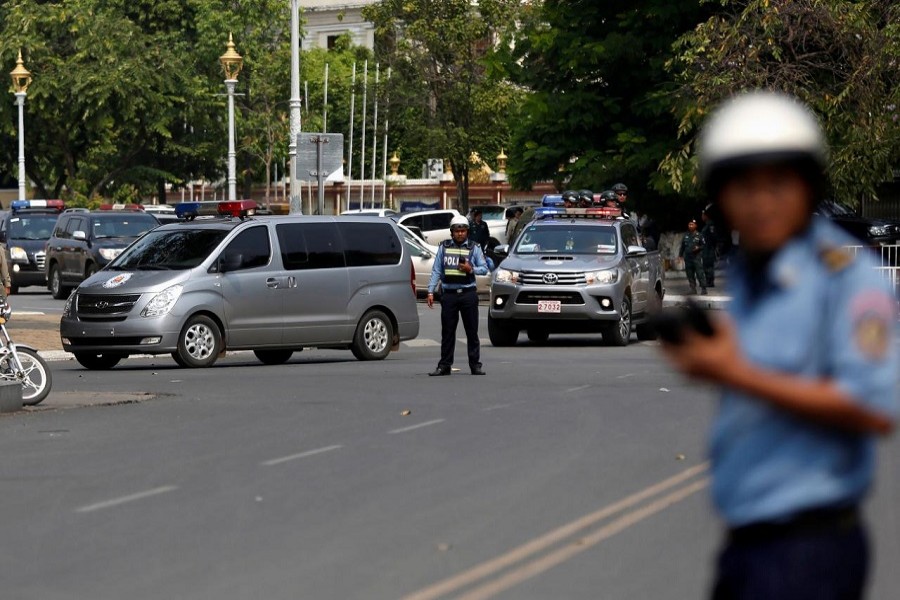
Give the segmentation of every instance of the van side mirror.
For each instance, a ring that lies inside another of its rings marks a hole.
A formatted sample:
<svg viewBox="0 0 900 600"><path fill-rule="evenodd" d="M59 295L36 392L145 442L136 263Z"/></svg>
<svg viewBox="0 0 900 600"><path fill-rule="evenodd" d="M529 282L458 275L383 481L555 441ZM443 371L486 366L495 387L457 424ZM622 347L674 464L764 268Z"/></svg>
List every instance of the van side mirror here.
<svg viewBox="0 0 900 600"><path fill-rule="evenodd" d="M241 267L243 260L242 254L237 253L226 253L219 257L216 264L218 273L224 273L237 270Z"/></svg>
<svg viewBox="0 0 900 600"><path fill-rule="evenodd" d="M627 247L626 255L630 257L644 256L647 254L647 250L644 247L636 245L631 245Z"/></svg>
<svg viewBox="0 0 900 600"><path fill-rule="evenodd" d="M82 241L86 241L87 237L85 232L80 230L78 230L73 232L72 236L74 240Z"/></svg>

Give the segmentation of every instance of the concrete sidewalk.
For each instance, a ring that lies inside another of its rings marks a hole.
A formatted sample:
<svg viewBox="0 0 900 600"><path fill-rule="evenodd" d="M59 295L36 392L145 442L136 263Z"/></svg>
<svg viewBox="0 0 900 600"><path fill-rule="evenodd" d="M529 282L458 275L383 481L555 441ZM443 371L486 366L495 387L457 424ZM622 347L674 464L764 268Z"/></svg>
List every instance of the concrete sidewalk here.
<svg viewBox="0 0 900 600"><path fill-rule="evenodd" d="M708 295L700 295L698 289L698 294L692 296L689 284L684 271L669 270L665 273L665 283L666 293L664 297L663 306L677 306L683 304L690 298L704 308L715 310L724 309L731 298L725 291L726 286L725 271L717 268L715 278L715 287L708 287Z"/></svg>

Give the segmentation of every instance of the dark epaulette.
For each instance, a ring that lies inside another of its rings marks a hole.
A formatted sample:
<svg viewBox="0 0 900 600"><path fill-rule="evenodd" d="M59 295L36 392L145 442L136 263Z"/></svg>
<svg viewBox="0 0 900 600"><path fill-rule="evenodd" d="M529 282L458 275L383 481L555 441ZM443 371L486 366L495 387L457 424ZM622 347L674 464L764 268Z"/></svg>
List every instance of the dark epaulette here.
<svg viewBox="0 0 900 600"><path fill-rule="evenodd" d="M453 241L451 240L444 240L441 244L444 248L449 248L452 244L453 246Z"/></svg>
<svg viewBox="0 0 900 600"><path fill-rule="evenodd" d="M853 263L856 257L855 253L847 248L839 246L821 246L819 255L823 263L830 272L835 273L840 272Z"/></svg>

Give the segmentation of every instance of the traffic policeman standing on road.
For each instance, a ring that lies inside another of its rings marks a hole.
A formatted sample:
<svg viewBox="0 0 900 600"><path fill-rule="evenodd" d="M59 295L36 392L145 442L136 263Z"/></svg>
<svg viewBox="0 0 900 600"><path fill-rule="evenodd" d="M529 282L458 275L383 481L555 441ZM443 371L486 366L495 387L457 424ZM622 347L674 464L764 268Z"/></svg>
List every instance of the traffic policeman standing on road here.
<svg viewBox="0 0 900 600"><path fill-rule="evenodd" d="M823 195L827 154L823 133L811 112L793 98L768 92L753 92L729 101L711 116L699 139L701 180L729 226L740 232L741 252L730 267L728 283L733 297L726 317L714 319L711 336L687 330L680 343L663 343L666 355L681 372L721 386L723 394L712 430L711 451L712 492L729 534L719 558L713 599L817 600L862 598L867 574L868 545L859 507L872 484L875 467L875 437L892 431L896 418L897 352L893 332L896 325L896 299L883 282L867 252L855 254L843 247L858 243L841 230L812 212Z"/></svg>
<svg viewBox="0 0 900 600"><path fill-rule="evenodd" d="M688 224L688 231L684 236L680 247L679 256L683 258L685 267L685 273L689 283L692 294L696 294L696 285L699 280L702 295L707 295L707 282L704 269L703 260L703 254L705 246L704 238L701 233L697 231L697 224L696 220L691 220Z"/></svg>
<svg viewBox="0 0 900 600"><path fill-rule="evenodd" d="M441 376L450 375L453 362L458 322L461 316L466 334L469 366L472 375L484 375L480 358L480 343L478 333L478 298L475 275L487 275L488 269L484 255L479 245L467 239L469 224L465 217L459 216L452 219L450 227L452 239L444 242L439 246L428 287L427 303L430 309L434 307L434 292L439 282L442 288L441 309L441 357L437 367L429 376Z"/></svg>

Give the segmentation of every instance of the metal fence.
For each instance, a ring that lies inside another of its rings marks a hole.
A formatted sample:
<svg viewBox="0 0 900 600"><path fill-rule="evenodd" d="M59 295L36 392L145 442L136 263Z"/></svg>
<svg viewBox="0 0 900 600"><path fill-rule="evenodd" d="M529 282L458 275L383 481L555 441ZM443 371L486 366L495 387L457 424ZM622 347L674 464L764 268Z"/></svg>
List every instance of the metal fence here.
<svg viewBox="0 0 900 600"><path fill-rule="evenodd" d="M878 260L880 258L880 266L876 268L882 276L892 287L899 302L900 300L900 245L889 245L878 247L869 247L860 245L846 247L855 254L863 250L873 252Z"/></svg>

